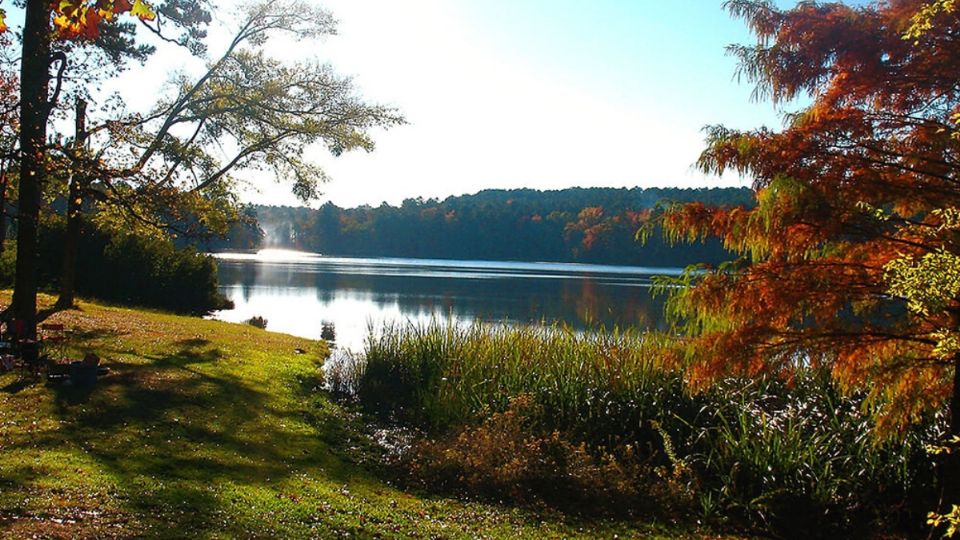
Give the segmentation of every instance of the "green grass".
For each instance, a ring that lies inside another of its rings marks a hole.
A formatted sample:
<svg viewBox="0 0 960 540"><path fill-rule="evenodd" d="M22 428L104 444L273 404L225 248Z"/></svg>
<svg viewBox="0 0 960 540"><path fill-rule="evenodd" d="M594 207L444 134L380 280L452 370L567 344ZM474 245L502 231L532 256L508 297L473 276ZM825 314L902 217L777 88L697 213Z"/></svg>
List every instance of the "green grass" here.
<svg viewBox="0 0 960 540"><path fill-rule="evenodd" d="M32 379L20 373L0 374L0 536L61 538L182 537L211 538L405 538L474 538L677 537L675 529L653 524L582 520L553 512L434 497L396 489L361 463L369 444L360 419L332 403L322 391L320 365L327 351L321 343L240 325L84 303L80 310L61 313L53 318L72 330L70 356L77 357L90 350L101 356L112 371L90 392ZM9 302L9 293L0 293L0 301Z"/></svg>

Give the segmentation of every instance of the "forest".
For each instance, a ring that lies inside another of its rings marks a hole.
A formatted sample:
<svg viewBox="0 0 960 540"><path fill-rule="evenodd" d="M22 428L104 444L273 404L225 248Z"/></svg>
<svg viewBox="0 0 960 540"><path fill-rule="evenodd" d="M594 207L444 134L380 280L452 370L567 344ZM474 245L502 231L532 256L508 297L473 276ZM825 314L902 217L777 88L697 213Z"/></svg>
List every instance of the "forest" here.
<svg viewBox="0 0 960 540"><path fill-rule="evenodd" d="M574 262L681 267L698 263L717 264L732 257L715 238L696 244L670 243L656 235L643 245L636 239L637 232L656 213L673 204L697 202L721 207L752 206L752 192L745 188L712 188L690 189L666 188L576 188L553 191L526 189L481 191L477 194L436 199L406 199L399 207L386 205L345 209L328 202L317 209L255 206L244 209L242 219L222 238L196 242L205 250L250 249L269 247L289 248L339 256L355 256Z"/></svg>

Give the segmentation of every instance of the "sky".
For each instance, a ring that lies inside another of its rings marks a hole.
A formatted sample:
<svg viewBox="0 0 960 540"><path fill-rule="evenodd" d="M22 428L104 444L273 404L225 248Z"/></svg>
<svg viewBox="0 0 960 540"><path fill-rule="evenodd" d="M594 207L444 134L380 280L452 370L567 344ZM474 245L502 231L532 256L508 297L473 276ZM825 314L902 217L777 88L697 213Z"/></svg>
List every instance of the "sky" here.
<svg viewBox="0 0 960 540"><path fill-rule="evenodd" d="M442 198L492 188L643 187L666 186L693 187L748 185L748 178L704 176L692 167L703 146L703 127L714 124L743 129L781 126L780 115L769 102L751 101L752 85L735 79L736 60L724 52L727 44L752 42L745 25L724 11L720 0L376 0L324 0L320 3L338 18L338 33L315 43L270 42L266 52L288 60L311 58L329 63L340 73L351 77L366 101L394 106L405 115L408 125L373 132L377 147L373 152L355 151L334 158L319 144L304 157L321 165L333 180L322 187L323 197L312 206L331 201L341 206L399 204L404 198ZM199 69L203 64L174 47L162 45L146 66L129 70L120 80L104 85L105 92L120 92L131 109L147 109L174 69ZM298 205L287 182L244 171L244 202ZM221 51L237 20L220 11L212 28L211 57ZM785 8L791 0L777 0Z"/></svg>
<svg viewBox="0 0 960 540"><path fill-rule="evenodd" d="M335 159L318 153L317 158L334 180L325 186L325 198L341 206L395 204L408 197L440 198L492 188L560 189L575 186L653 187L658 186L700 187L743 184L742 178L708 178L691 167L703 146L702 128L710 123L742 128L780 125L780 117L770 103L751 102L751 85L734 80L736 61L724 53L726 44L750 42L744 22L730 18L718 0L594 0L588 3L577 0L329 0L324 4L339 19L339 35L327 39L317 50L318 57L353 77L367 99L399 107L410 124L376 135L377 147L373 153L351 153ZM259 193L259 200L292 204L288 195L272 186Z"/></svg>

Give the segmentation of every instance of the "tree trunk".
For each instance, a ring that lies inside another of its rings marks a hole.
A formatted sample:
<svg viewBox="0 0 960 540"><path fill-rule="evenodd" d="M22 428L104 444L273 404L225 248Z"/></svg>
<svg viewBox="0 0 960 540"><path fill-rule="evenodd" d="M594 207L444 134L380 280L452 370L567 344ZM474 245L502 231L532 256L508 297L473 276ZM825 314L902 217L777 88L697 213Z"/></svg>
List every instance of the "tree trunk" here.
<svg viewBox="0 0 960 540"><path fill-rule="evenodd" d="M950 416L950 434L954 436L960 436L960 353L954 354L954 364L953 389L949 408Z"/></svg>
<svg viewBox="0 0 960 540"><path fill-rule="evenodd" d="M945 443L950 451L940 453L936 458L940 486L937 512L945 515L950 513L952 507L960 503L960 447L952 443L951 439L960 435L960 353L955 353L953 359L953 386L948 407L949 421L947 439Z"/></svg>
<svg viewBox="0 0 960 540"><path fill-rule="evenodd" d="M75 178L69 185L69 199L67 211L67 219L63 250L63 264L60 283L60 294L56 305L56 309L71 309L75 303L75 280L82 220L79 182Z"/></svg>
<svg viewBox="0 0 960 540"><path fill-rule="evenodd" d="M960 447L954 446L949 454L944 454L944 494L952 494L952 500L944 500L948 508L953 504L960 504ZM949 437L955 436L960 437L960 353L955 353L954 360L953 388L949 408L950 421L949 428Z"/></svg>
<svg viewBox="0 0 960 540"><path fill-rule="evenodd" d="M5 251L5 244L7 229L7 217L6 212L7 198L6 198L8 183L7 165L5 161L3 167L0 171L0 255Z"/></svg>
<svg viewBox="0 0 960 540"><path fill-rule="evenodd" d="M60 283L60 295L56 304L56 309L69 309L74 307L75 297L75 279L79 245L82 223L82 197L86 182L86 178L82 160L86 134L85 126L86 102L78 98L76 106L76 132L74 145L75 165L71 178L68 191L66 232L65 232L63 264Z"/></svg>
<svg viewBox="0 0 960 540"><path fill-rule="evenodd" d="M38 223L42 181L44 174L44 163L48 108L48 101L50 45L50 28L51 2L47 0L27 0L23 33L21 72L21 125L20 130L21 161L18 204L17 260L12 309L13 317L23 321L24 337L36 338L37 281L38 260L37 243Z"/></svg>

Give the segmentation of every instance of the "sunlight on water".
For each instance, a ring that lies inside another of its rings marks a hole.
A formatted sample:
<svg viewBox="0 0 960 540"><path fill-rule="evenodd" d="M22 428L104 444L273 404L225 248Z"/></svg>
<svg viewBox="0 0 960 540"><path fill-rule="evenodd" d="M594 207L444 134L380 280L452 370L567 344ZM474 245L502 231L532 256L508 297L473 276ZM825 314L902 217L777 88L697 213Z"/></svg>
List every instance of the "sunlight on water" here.
<svg viewBox="0 0 960 540"><path fill-rule="evenodd" d="M212 255L216 258L223 260L246 261L279 262L307 262L321 258L320 254L284 249L263 249L253 253L217 253Z"/></svg>
<svg viewBox="0 0 960 540"><path fill-rule="evenodd" d="M319 340L324 327L335 332L337 346L360 350L370 324L376 327L385 322L424 322L434 318L470 322L476 320L514 324L521 323L560 322L578 329L600 326L662 327L662 298L651 298L649 287L654 275L677 275L681 269L629 267L577 264L419 259L330 257L289 250L262 250L256 253L217 253L221 292L234 302L235 308L214 313L213 318L239 323L258 315L267 319L267 329Z"/></svg>

